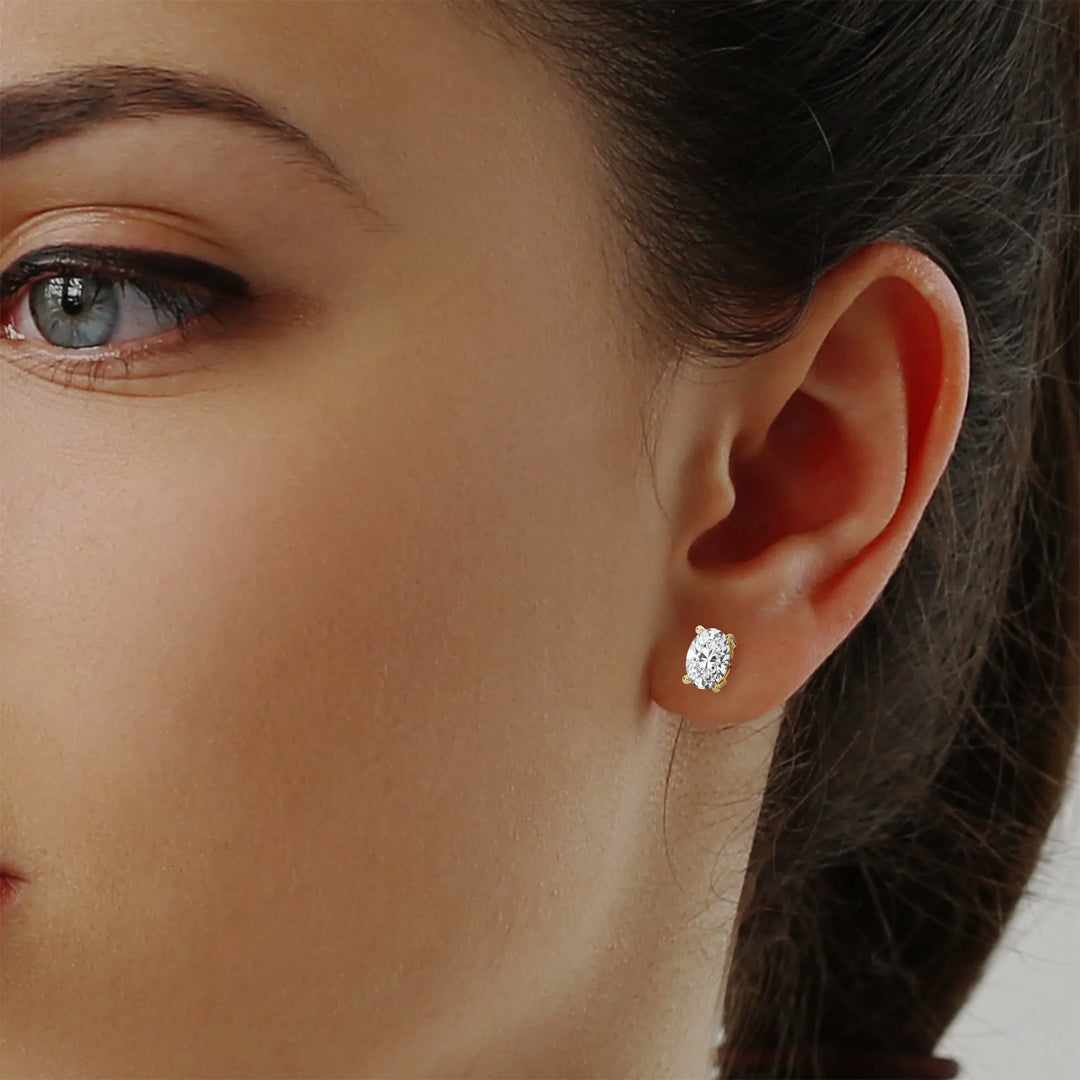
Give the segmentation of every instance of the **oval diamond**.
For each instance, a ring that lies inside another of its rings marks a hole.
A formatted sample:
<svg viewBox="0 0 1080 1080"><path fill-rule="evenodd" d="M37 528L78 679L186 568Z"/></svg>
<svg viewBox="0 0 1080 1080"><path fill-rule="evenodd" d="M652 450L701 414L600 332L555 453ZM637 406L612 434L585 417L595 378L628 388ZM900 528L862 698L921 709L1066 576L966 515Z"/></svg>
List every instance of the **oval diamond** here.
<svg viewBox="0 0 1080 1080"><path fill-rule="evenodd" d="M716 628L706 628L695 637L688 650L686 658L686 672L693 684L700 689L709 689L724 678L729 668L731 656L730 644L725 634Z"/></svg>

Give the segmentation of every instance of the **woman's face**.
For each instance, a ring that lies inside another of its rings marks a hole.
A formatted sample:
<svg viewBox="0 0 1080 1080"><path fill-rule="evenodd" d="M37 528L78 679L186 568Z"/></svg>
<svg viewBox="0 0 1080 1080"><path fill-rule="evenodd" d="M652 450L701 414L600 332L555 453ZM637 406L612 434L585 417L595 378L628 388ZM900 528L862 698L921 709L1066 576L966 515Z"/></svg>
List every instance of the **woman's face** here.
<svg viewBox="0 0 1080 1080"><path fill-rule="evenodd" d="M630 866L658 820L670 732L655 721L643 677L670 538L648 474L640 409L652 371L632 363L596 152L570 96L535 60L479 33L444 4L12 2L2 6L4 87L80 64L158 65L230 83L311 135L355 188L332 184L298 145L232 117L192 111L114 118L16 152L10 109L2 181L3 269L50 245L152 249L195 258L245 278L254 300L188 337L150 325L146 302L113 286L88 334L117 315L126 349L161 335L125 376L121 360L87 380L77 349L44 341L29 318L31 287L6 298L2 350L2 857L31 879L3 913L4 1075L375 1075L467 1066L471 1051L527 1027L598 970ZM34 311L78 312L78 298L37 290ZM116 98L139 91L137 72L114 81Z"/></svg>

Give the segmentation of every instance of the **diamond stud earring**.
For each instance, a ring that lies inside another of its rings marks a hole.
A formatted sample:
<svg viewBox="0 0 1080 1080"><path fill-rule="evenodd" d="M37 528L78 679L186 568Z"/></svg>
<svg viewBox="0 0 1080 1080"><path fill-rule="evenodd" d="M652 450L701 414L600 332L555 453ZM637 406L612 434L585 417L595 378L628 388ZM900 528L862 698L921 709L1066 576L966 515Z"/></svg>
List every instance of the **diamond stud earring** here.
<svg viewBox="0 0 1080 1080"><path fill-rule="evenodd" d="M736 638L731 634L726 634L715 628L707 628L698 624L696 628L696 636L689 647L686 657L686 674L682 678L683 683L692 684L701 689L717 692L724 686L728 677L732 654L736 646Z"/></svg>

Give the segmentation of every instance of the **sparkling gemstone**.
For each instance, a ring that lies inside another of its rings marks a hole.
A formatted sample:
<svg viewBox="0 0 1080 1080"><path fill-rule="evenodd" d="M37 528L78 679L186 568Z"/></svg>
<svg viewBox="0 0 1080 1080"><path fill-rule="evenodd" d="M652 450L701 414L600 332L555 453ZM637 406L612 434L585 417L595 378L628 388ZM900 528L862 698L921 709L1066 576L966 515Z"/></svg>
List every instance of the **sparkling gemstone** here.
<svg viewBox="0 0 1080 1080"><path fill-rule="evenodd" d="M729 668L731 656L730 645L725 634L720 630L713 628L706 628L693 639L686 656L686 672L695 686L701 689L708 689L724 678Z"/></svg>

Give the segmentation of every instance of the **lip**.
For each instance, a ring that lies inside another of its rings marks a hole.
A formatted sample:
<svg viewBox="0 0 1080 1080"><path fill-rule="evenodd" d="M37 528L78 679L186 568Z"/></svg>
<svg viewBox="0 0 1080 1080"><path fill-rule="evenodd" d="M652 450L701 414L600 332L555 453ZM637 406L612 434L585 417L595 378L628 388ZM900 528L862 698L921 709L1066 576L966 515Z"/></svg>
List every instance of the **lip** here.
<svg viewBox="0 0 1080 1080"><path fill-rule="evenodd" d="M9 866L3 864L0 868L0 910L7 908L18 895L25 883L25 879L15 870Z"/></svg>

